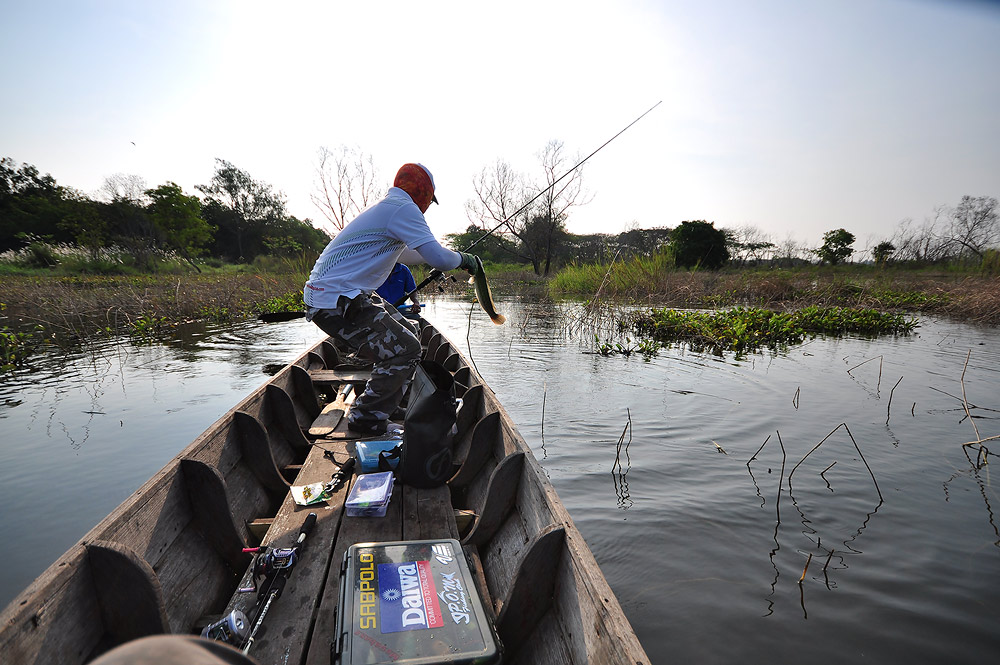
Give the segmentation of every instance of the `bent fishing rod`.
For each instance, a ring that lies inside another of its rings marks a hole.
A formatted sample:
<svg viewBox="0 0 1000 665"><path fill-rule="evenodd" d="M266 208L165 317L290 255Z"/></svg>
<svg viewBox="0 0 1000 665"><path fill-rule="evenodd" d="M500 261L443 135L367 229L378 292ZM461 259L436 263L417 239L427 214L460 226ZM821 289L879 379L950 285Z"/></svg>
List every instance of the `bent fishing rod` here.
<svg viewBox="0 0 1000 665"><path fill-rule="evenodd" d="M662 99L648 109L570 169L539 192L516 211L507 217L468 246L463 252L468 252L488 237L515 218L560 182L578 169L592 157L626 131L662 103ZM405 294L392 305L397 308L413 295L443 275L443 271L434 268L426 278L411 291Z"/></svg>

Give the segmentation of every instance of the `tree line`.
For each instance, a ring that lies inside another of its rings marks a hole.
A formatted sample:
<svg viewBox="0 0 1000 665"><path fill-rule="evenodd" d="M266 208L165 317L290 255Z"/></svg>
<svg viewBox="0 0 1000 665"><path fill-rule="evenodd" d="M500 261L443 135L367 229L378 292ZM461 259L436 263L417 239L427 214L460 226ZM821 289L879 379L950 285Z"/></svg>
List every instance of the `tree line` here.
<svg viewBox="0 0 1000 665"><path fill-rule="evenodd" d="M573 234L567 228L572 209L591 200L583 186L583 171L569 168L580 159L568 154L562 142L552 140L538 154L537 176L518 172L502 159L482 169L473 181L475 196L465 206L469 223L465 231L446 235L446 244L461 251L475 244L475 250L485 261L530 264L537 275L547 275L555 267L568 263L602 263L669 250L678 266L710 268L753 265L789 266L814 262L833 264L845 262L979 263L1000 244L997 198L964 196L955 207L941 206L921 225L903 219L890 237L873 240L856 249L856 235L843 228L827 231L819 248L807 246L789 236L779 241L752 225L719 228L705 220L683 221L677 227L632 228L617 234ZM151 189L138 176L118 174L108 177L94 197L56 183L50 174L42 175L36 167L6 158L0 161L0 252L23 246L26 237L77 244L96 255L101 248L115 243L130 252L142 268L156 252L173 251L188 259L207 256L233 262L250 262L260 255L288 256L321 251L331 236L287 213L284 195L226 160L218 159L210 182L195 187L201 197L186 193L172 181ZM372 157L356 148L341 147L336 150L320 147L312 200L335 233L386 191Z"/></svg>
<svg viewBox="0 0 1000 665"><path fill-rule="evenodd" d="M293 256L305 250L320 251L330 238L307 220L300 220L287 213L284 196L270 185L252 178L249 173L225 160L217 158L214 174L207 184L195 186L202 197L186 193L173 181L151 188L137 175L116 174L106 178L99 192L92 196L73 188L59 185L50 174L41 174L35 166L4 158L0 163L0 251L19 248L30 238L52 243L70 243L86 248L95 259L102 248L117 244L134 257L137 267L150 267L157 254L173 251L193 263L196 257L213 257L232 262L251 262L259 255Z"/></svg>

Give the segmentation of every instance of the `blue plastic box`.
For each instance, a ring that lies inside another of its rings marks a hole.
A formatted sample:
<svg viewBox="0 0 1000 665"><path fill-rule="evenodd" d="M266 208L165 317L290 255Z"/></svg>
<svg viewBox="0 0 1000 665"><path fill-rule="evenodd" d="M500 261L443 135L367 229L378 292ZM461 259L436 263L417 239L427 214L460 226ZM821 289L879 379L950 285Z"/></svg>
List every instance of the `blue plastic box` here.
<svg viewBox="0 0 1000 665"><path fill-rule="evenodd" d="M356 443L355 455L362 473L371 473L379 471L378 464L380 452L392 450L395 447L402 444L402 439L389 439L391 440L373 441L360 441ZM390 468L395 469L400 458L394 458L388 461Z"/></svg>

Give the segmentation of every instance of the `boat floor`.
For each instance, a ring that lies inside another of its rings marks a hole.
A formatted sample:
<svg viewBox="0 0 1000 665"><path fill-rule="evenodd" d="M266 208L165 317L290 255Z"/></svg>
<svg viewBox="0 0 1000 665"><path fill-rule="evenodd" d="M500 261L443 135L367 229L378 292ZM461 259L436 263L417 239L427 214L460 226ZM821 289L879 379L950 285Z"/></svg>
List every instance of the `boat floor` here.
<svg viewBox="0 0 1000 665"><path fill-rule="evenodd" d="M345 484L327 501L305 506L296 505L289 492L262 540L262 545L273 547L292 547L309 512L317 513L316 525L307 538L301 555L290 573L284 591L271 605L249 652L259 662L326 664L331 662L330 650L335 638L340 566L348 547L359 542L457 538L459 534L447 485L431 489L420 489L396 483L385 517L358 517L346 515L343 505L351 485ZM346 419L340 422L330 437L316 440L295 481L295 485L329 481L353 451L354 442L346 439ZM253 620L252 611L258 594L237 592L226 608L226 613L239 608ZM240 588L253 587L252 564L244 575Z"/></svg>

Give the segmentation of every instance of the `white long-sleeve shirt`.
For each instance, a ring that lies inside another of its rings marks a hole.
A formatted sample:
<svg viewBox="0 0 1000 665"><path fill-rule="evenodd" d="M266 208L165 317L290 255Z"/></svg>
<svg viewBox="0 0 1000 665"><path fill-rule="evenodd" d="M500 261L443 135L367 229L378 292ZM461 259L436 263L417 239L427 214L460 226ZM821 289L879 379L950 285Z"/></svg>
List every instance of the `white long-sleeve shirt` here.
<svg viewBox="0 0 1000 665"><path fill-rule="evenodd" d="M461 261L460 254L441 246L433 236L423 214L404 190L392 187L383 199L360 214L344 228L326 247L318 259L304 288L304 300L307 307L322 309L335 307L340 296L352 298L362 293L371 293L381 285L388 276L396 262L411 263L425 262L435 268L446 270L457 268Z"/></svg>

